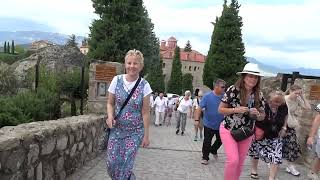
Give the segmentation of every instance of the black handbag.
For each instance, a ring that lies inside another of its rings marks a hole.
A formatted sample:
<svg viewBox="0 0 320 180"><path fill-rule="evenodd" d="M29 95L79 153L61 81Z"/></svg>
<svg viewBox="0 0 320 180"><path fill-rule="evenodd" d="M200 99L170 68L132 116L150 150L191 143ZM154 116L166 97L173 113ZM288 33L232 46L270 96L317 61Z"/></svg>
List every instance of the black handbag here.
<svg viewBox="0 0 320 180"><path fill-rule="evenodd" d="M254 134L254 127L255 120L250 120L253 121L254 121L253 126L253 127L247 126L242 126L242 127L237 129L233 129L230 131L231 135L235 140L235 141L239 142L246 139L250 137Z"/></svg>
<svg viewBox="0 0 320 180"><path fill-rule="evenodd" d="M127 97L125 101L122 105L119 111L115 117L114 119L117 120L120 114L124 108L125 107L132 96L134 92L139 84L141 80L141 77L139 77L133 88L132 88L130 93ZM108 127L105 129L104 142L103 144L106 146L104 147L108 147L108 144L110 132L111 128Z"/></svg>
<svg viewBox="0 0 320 180"><path fill-rule="evenodd" d="M251 119L250 120L250 123L248 125L240 127L240 128L235 129L231 129L230 131L231 135L235 140L235 141L239 142L246 139L250 137L254 134L255 134L255 124L256 120L252 118L250 118L249 115L250 114L245 115L248 116L247 118ZM249 109L254 105L253 100L253 99L250 95L249 104ZM252 128L251 126L252 124Z"/></svg>

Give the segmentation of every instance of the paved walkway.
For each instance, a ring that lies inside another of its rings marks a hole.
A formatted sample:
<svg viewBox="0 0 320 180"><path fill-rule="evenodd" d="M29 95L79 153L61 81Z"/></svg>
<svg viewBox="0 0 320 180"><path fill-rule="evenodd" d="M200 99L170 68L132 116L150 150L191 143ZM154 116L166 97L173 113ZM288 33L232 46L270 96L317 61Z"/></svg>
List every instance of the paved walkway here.
<svg viewBox="0 0 320 180"><path fill-rule="evenodd" d="M208 166L200 165L202 141L193 142L193 134L192 127L193 122L190 120L187 121L187 130L184 136L179 135L175 135L175 119L173 119L173 124L168 127L166 126L156 127L152 125L150 130L151 142L150 147L146 149L142 148L139 150L135 164L134 172L138 180L223 180L223 174L225 157L223 151L222 147L218 150L219 159L214 161L212 157ZM91 161L86 163L84 167L68 178L68 180L106 180L110 179L106 173L105 166L104 154ZM289 179L294 180L306 180L307 169L299 164L297 167L301 173L301 177L295 177L285 172L284 165L282 165L278 176L279 180L285 180ZM268 179L268 168L265 163L261 162L259 166L259 171L260 179ZM250 163L247 158L241 178L241 180L250 179Z"/></svg>

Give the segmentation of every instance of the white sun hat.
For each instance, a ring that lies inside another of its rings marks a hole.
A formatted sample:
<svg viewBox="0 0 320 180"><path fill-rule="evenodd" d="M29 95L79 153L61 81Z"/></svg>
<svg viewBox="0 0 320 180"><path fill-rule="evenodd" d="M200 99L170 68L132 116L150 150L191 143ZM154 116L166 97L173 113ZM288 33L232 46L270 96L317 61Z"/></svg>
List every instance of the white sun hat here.
<svg viewBox="0 0 320 180"><path fill-rule="evenodd" d="M320 104L318 104L315 108L316 111L320 113Z"/></svg>
<svg viewBox="0 0 320 180"><path fill-rule="evenodd" d="M242 74L250 74L258 76L264 76L261 73L261 71L258 66L257 64L251 63L247 63L244 67L242 72L237 72L237 75Z"/></svg>

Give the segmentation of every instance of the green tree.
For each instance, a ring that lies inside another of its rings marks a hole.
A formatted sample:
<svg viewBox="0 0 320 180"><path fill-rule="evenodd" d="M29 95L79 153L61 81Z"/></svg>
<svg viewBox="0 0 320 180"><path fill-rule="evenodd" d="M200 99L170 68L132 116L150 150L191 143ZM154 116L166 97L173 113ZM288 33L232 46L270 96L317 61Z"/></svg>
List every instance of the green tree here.
<svg viewBox="0 0 320 180"><path fill-rule="evenodd" d="M159 56L159 42L153 31L154 26L150 19L147 11L143 5L143 0L92 0L95 12L100 18L93 21L91 28L90 26L89 45L89 57L106 61L124 62L124 57L126 52L131 49L138 49L144 54L145 62L145 66L144 73L148 73L152 63L160 61Z"/></svg>
<svg viewBox="0 0 320 180"><path fill-rule="evenodd" d="M181 67L182 67L180 59L180 48L177 46L175 49L173 62L172 63L172 68L171 75L170 79L168 83L168 92L172 93L181 94L182 94L182 74Z"/></svg>
<svg viewBox="0 0 320 180"><path fill-rule="evenodd" d="M78 48L78 45L76 41L76 36L73 34L69 36L69 38L66 43L65 46L74 47Z"/></svg>
<svg viewBox="0 0 320 180"><path fill-rule="evenodd" d="M7 51L6 47L7 49L7 43L6 45L7 42L5 40L4 47L4 53L8 52Z"/></svg>
<svg viewBox="0 0 320 180"><path fill-rule="evenodd" d="M229 85L235 83L237 78L236 72L241 71L243 67L247 62L245 56L245 49L244 44L242 41L242 36L241 29L243 25L242 19L239 15L239 10L240 6L237 0L231 0L230 5L227 5L227 1L224 3L222 15L215 24L210 47L208 54L207 60L210 65L205 66L206 70L204 70L204 77L208 75L208 68L212 71L210 75L211 79L204 79L204 84L211 87L213 82L212 80L217 78L221 78L225 80Z"/></svg>
<svg viewBox="0 0 320 180"><path fill-rule="evenodd" d="M9 41L7 44L7 53L11 54L10 53L10 49L11 51Z"/></svg>
<svg viewBox="0 0 320 180"><path fill-rule="evenodd" d="M12 40L11 51L12 54L15 54L15 47L14 40Z"/></svg>
<svg viewBox="0 0 320 180"><path fill-rule="evenodd" d="M155 62L151 67L151 71L149 72L153 72L147 75L146 79L149 83L152 88L153 91L156 92L165 91L165 86L163 73L162 66L163 61L161 59L159 63Z"/></svg>
<svg viewBox="0 0 320 180"><path fill-rule="evenodd" d="M192 51L192 47L189 40L188 40L185 46L184 51L187 52L191 52Z"/></svg>
<svg viewBox="0 0 320 180"><path fill-rule="evenodd" d="M186 90L190 90L191 92L193 91L193 87L192 83L193 81L193 77L190 73L186 73L185 75L184 73L182 80L183 78L182 83L182 87L184 89L182 89L184 93Z"/></svg>

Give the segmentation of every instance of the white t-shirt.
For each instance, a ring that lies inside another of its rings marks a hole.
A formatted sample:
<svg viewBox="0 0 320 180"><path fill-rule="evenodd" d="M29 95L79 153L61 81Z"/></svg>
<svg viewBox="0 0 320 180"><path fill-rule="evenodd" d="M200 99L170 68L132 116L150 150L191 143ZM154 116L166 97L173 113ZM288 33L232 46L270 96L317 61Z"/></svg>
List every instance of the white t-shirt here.
<svg viewBox="0 0 320 180"><path fill-rule="evenodd" d="M191 99L188 99L187 102L183 96L183 98L180 102L180 100L179 98L180 104L179 102L179 107L176 109L182 113L188 113L188 108L189 110L192 106L192 102L193 103Z"/></svg>
<svg viewBox="0 0 320 180"><path fill-rule="evenodd" d="M199 106L200 101L199 99L198 101L197 98L193 99L193 108L194 106L196 110ZM197 102L199 101L199 103Z"/></svg>
<svg viewBox="0 0 320 180"><path fill-rule="evenodd" d="M132 82L127 81L124 75L124 74L122 75L118 75L122 77L119 78L123 78L124 83L123 85L124 89L128 92L130 92L132 88L133 88L135 84L138 79ZM109 88L108 87L108 92L113 93L111 94L115 94L115 91L118 79L118 76L115 76L111 82ZM147 82L144 87L143 96L144 97L145 97L153 92L152 91L152 90L149 83ZM144 79L142 78L140 82L141 83Z"/></svg>
<svg viewBox="0 0 320 180"><path fill-rule="evenodd" d="M153 107L154 102L154 98L152 97L155 95L150 95L150 103L149 101L150 107Z"/></svg>
<svg viewBox="0 0 320 180"><path fill-rule="evenodd" d="M174 106L176 102L177 101L173 98L172 98L168 100L167 105L169 108L174 108Z"/></svg>
<svg viewBox="0 0 320 180"><path fill-rule="evenodd" d="M162 97L162 99L159 97L157 97L154 102L154 106L156 111L159 112L164 112L166 107L166 103L167 101L165 97Z"/></svg>

